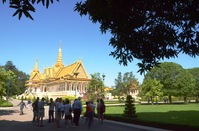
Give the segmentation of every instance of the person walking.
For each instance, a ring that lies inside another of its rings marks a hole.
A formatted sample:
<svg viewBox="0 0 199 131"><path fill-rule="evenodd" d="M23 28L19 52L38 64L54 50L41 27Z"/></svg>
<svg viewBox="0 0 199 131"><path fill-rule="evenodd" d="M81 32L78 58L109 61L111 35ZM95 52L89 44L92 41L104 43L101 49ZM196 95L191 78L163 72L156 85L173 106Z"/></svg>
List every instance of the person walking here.
<svg viewBox="0 0 199 131"><path fill-rule="evenodd" d="M40 102L38 104L38 127L43 127L43 117L45 117L45 110L44 106L46 103L45 102L45 98L42 98Z"/></svg>
<svg viewBox="0 0 199 131"><path fill-rule="evenodd" d="M91 105L93 111L92 114L92 122L93 124L93 120L95 113L95 109L96 107L92 100L88 103Z"/></svg>
<svg viewBox="0 0 199 131"><path fill-rule="evenodd" d="M72 106L73 111L74 115L74 117L73 121L75 125L75 126L79 126L79 120L82 110L82 106L81 99L80 96L77 100L76 98Z"/></svg>
<svg viewBox="0 0 199 131"><path fill-rule="evenodd" d="M48 123L54 122L54 110L55 104L52 98L50 98L50 103L48 103L49 107L49 112L48 115L49 113L49 118Z"/></svg>
<svg viewBox="0 0 199 131"><path fill-rule="evenodd" d="M23 98L21 101L17 106L21 107L20 108L20 115L21 115L25 114L23 112L24 107L26 107L26 105L24 101L23 102Z"/></svg>
<svg viewBox="0 0 199 131"><path fill-rule="evenodd" d="M105 109L106 107L103 99L101 97L100 102L100 108L99 112L100 116L100 124L103 124L104 117Z"/></svg>
<svg viewBox="0 0 199 131"><path fill-rule="evenodd" d="M101 107L100 99L97 99L97 113L99 124L100 122L100 105Z"/></svg>
<svg viewBox="0 0 199 131"><path fill-rule="evenodd" d="M31 100L29 99L28 98L27 107L30 111L31 109Z"/></svg>
<svg viewBox="0 0 199 131"><path fill-rule="evenodd" d="M87 102L86 103L86 113L85 113L87 118L86 118L88 122L88 127L89 129L92 123L93 123L94 111L92 106L91 103ZM86 123L87 123L87 122L86 121Z"/></svg>
<svg viewBox="0 0 199 131"><path fill-rule="evenodd" d="M39 97L37 97L37 99L32 103L33 113L33 123L38 122L38 107Z"/></svg>

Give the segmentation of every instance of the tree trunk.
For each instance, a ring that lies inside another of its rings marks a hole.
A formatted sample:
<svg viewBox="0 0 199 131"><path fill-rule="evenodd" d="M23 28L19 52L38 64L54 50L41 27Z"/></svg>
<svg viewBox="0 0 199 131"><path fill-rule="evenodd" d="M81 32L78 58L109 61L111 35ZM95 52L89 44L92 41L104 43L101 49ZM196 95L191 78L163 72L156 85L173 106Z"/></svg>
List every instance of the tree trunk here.
<svg viewBox="0 0 199 131"><path fill-rule="evenodd" d="M172 100L170 94L169 97L169 103L172 103Z"/></svg>
<svg viewBox="0 0 199 131"><path fill-rule="evenodd" d="M187 103L187 97L185 95L184 99L184 103Z"/></svg>
<svg viewBox="0 0 199 131"><path fill-rule="evenodd" d="M154 100L152 96L151 95L151 100L152 106L154 104Z"/></svg>
<svg viewBox="0 0 199 131"><path fill-rule="evenodd" d="M199 97L197 95L196 97L196 103L198 103L199 101Z"/></svg>

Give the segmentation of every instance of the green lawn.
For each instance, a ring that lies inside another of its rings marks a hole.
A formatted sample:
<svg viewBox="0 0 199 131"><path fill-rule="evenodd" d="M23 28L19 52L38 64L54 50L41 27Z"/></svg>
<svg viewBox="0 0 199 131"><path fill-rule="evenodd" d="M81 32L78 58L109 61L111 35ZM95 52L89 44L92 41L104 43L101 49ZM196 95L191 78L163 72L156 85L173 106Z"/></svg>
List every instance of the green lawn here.
<svg viewBox="0 0 199 131"><path fill-rule="evenodd" d="M149 121L161 123L165 123L181 125L186 125L195 127L199 127L199 104L179 104L175 105L136 105L136 110L138 117L139 120L145 121ZM109 115L118 116L122 116L123 110L124 110L124 106L108 107L107 105L106 110L106 114Z"/></svg>

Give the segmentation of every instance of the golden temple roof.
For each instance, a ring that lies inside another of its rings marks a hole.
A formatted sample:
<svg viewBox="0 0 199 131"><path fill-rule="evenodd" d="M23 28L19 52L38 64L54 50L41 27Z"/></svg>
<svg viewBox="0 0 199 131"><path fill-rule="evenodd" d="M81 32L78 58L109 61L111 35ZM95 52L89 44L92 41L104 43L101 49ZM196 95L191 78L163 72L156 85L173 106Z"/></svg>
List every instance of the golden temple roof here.
<svg viewBox="0 0 199 131"><path fill-rule="evenodd" d="M80 80L86 81L90 81L90 79L89 79L83 64L81 60L79 60L65 67L64 66L62 60L62 48L60 43L60 47L58 51L58 57L56 62L54 66L50 67L44 69L44 73L40 73L39 69L38 68L38 59L36 59L35 65L33 70L32 71L30 75L30 79L26 82L29 82L40 81L41 83L46 80L55 80L53 81L59 80L63 78L68 79L74 79L74 73L77 73L78 71L78 76L76 77Z"/></svg>

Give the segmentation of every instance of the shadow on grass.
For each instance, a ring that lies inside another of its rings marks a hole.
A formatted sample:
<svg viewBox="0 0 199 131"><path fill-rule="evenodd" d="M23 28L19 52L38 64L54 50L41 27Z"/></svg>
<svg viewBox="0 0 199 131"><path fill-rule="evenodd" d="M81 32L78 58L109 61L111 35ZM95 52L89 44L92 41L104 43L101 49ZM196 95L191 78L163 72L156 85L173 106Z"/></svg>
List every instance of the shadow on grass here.
<svg viewBox="0 0 199 131"><path fill-rule="evenodd" d="M121 117L121 115L115 114L105 115L105 119L107 119L129 123L147 126L155 127L159 128L172 130L179 131L199 131L199 111L171 111L167 112L145 112L137 113L138 117L139 118L134 119Z"/></svg>

